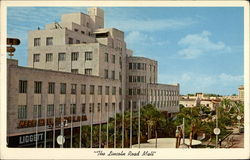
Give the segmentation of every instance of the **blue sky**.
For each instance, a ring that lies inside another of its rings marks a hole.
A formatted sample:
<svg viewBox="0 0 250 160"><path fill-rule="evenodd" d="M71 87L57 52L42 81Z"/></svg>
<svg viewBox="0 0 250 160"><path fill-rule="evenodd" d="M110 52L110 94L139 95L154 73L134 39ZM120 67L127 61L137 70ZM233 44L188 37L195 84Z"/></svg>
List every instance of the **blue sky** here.
<svg viewBox="0 0 250 160"><path fill-rule="evenodd" d="M134 50L134 55L148 57L158 61L159 75L159 83L180 83L181 89L181 94L194 93L199 92L220 94L223 95L230 95L237 92L237 88L243 83L243 62L244 58L243 53L243 22L243 7L104 7L105 15L105 27L109 28L111 27L119 29L125 32L125 38L128 48ZM46 24L60 21L60 15L65 13L78 12L82 12L86 13L86 8L81 7L8 7L7 26L8 37L16 37L21 39L21 45L17 47L14 58L19 59L19 64L25 66L27 63L27 31L34 30L39 26L42 30Z"/></svg>

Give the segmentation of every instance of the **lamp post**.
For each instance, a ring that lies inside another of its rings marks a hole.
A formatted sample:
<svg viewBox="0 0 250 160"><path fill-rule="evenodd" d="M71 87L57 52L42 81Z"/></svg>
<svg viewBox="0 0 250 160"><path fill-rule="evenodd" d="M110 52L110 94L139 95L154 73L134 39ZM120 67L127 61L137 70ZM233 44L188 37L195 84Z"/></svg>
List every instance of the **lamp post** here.
<svg viewBox="0 0 250 160"><path fill-rule="evenodd" d="M183 118L182 130L183 134L183 143L178 147L181 148L188 148L188 146L189 145L185 144L185 118Z"/></svg>
<svg viewBox="0 0 250 160"><path fill-rule="evenodd" d="M239 115L237 116L238 124L238 130L240 134L240 124L241 116Z"/></svg>
<svg viewBox="0 0 250 160"><path fill-rule="evenodd" d="M214 133L216 136L216 148L218 148L218 136L220 133L220 129L218 127L218 119L217 106L216 109L216 128L214 128Z"/></svg>
<svg viewBox="0 0 250 160"><path fill-rule="evenodd" d="M61 123L60 128L61 126L61 131L59 136L57 138L57 142L60 146L60 148L63 148L63 145L65 141L64 134L64 127L68 125L67 122L67 120L62 120Z"/></svg>

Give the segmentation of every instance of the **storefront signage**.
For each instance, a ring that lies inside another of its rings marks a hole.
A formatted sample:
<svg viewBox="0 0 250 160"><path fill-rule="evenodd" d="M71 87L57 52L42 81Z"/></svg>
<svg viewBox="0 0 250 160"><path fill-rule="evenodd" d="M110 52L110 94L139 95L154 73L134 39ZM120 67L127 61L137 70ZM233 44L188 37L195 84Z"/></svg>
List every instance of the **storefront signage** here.
<svg viewBox="0 0 250 160"><path fill-rule="evenodd" d="M19 136L19 144L26 144L36 142L36 139L38 141L42 141L44 137L43 133L38 133L37 135L35 134L27 135Z"/></svg>
<svg viewBox="0 0 250 160"><path fill-rule="evenodd" d="M38 126L44 126L45 124L45 119L38 119L38 121L36 120L21 120L19 121L17 129L18 128L25 128L36 127L36 123L38 122ZM84 116L68 116L63 118L63 120L67 120L68 123L75 122L80 122L80 120L84 121L88 120L87 119L86 115L82 115ZM54 118L48 118L46 122L47 126L53 126L54 124ZM60 127L61 121L61 117L57 117L56 119L55 117L55 125L56 127Z"/></svg>

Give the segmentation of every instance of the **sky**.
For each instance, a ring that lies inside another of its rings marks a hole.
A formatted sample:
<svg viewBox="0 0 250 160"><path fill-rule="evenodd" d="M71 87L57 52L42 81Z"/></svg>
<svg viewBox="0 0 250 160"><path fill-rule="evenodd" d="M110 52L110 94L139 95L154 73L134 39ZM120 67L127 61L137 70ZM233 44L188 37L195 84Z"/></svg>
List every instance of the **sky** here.
<svg viewBox="0 0 250 160"><path fill-rule="evenodd" d="M105 14L105 28L115 28L124 31L127 48L132 49L135 56L144 56L158 61L158 83L175 84L180 83L180 94L196 93L199 92L226 95L238 94L237 88L243 84L244 76L243 65L244 57L243 50L244 30L243 7L103 7ZM43 29L46 24L60 21L61 14L76 12L81 12L86 13L87 8L83 7L8 7L7 12L7 33L8 37L15 37L21 40L20 46L17 46L14 58L19 60L19 64L23 66L27 66L27 35L29 30L36 30L38 26Z"/></svg>

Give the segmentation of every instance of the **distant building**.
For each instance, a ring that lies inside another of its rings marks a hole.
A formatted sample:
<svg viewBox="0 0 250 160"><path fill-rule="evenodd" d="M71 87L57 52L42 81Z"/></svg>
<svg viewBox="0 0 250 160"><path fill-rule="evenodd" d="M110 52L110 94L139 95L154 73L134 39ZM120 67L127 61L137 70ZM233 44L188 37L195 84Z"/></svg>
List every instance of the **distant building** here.
<svg viewBox="0 0 250 160"><path fill-rule="evenodd" d="M215 107L220 99L219 97L209 96L207 96L203 93L196 93L196 94L191 96L189 95L181 96L180 99L180 104L181 104L185 107L196 107L200 105L203 105L210 108L211 110L215 110Z"/></svg>
<svg viewBox="0 0 250 160"><path fill-rule="evenodd" d="M244 86L242 85L238 88L239 96L240 101L244 101Z"/></svg>
<svg viewBox="0 0 250 160"><path fill-rule="evenodd" d="M123 31L113 28L104 29L104 13L102 9L98 8L89 8L88 14L80 13L73 13L62 15L61 22L46 25L45 29L30 31L28 38L28 67L24 67L18 66L18 61L14 60L8 60L7 64L8 68L8 88L7 125L8 147L34 147L36 132L40 135L38 141L40 147L52 147L54 130L56 137L60 134L60 123L62 119L67 119L70 125L65 128L66 143L65 146L69 146L69 135L73 127L73 134L79 132L80 124L85 125L107 123L107 119L117 113L122 112L123 106L127 111L132 106L134 111L138 110L138 107L147 104L153 104L161 111L166 111L170 117L179 112L179 84L157 84L158 72L158 66L157 61L142 57L134 57L132 51L126 48L126 44Z"/></svg>

